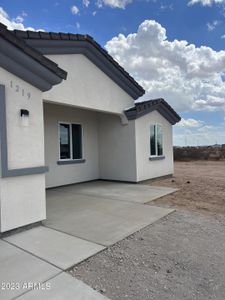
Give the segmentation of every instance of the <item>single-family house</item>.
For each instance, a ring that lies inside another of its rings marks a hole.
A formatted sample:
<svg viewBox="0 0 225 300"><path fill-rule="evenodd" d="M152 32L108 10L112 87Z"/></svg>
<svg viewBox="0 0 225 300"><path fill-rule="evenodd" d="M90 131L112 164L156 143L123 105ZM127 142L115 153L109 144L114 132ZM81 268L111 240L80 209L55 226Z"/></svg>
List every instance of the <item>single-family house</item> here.
<svg viewBox="0 0 225 300"><path fill-rule="evenodd" d="M46 219L46 188L54 187L99 179L132 182L138 182L149 179L173 174L173 155L172 126L181 118L163 99L158 99L141 102L134 102L146 92L94 39L87 35L9 30L1 23L0 28L0 200L0 233Z"/></svg>

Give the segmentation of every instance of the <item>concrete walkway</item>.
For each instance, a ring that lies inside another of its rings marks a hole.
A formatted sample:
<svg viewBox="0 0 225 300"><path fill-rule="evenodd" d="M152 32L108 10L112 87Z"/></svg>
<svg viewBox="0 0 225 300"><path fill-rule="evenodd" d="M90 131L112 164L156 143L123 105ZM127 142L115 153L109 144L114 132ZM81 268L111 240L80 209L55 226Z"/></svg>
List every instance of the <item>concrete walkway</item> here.
<svg viewBox="0 0 225 300"><path fill-rule="evenodd" d="M1 285L0 294L0 299L5 300L12 299L17 296L20 295L28 290L28 283L43 282L54 276L55 276L61 272L61 270L26 252L18 248L11 245L4 241L0 240L0 281Z"/></svg>
<svg viewBox="0 0 225 300"><path fill-rule="evenodd" d="M63 299L72 300L104 300L108 299L82 282L63 272L76 264L105 249L105 246L111 245L172 212L174 210L145 205L144 203L174 191L170 189L146 186L97 181L92 183L80 184L47 191L47 219L44 223L46 227L41 226L19 233L12 235L0 240L0 281L1 285L0 294L0 300L17 299L24 300L28 299L59 300Z"/></svg>
<svg viewBox="0 0 225 300"><path fill-rule="evenodd" d="M104 247L54 230L41 226L7 237L0 241L0 284L1 282L0 297L1 300L21 299L55 299L82 300L86 299L95 300L103 300L107 299L82 282L61 271L67 269L95 254L104 249Z"/></svg>
<svg viewBox="0 0 225 300"><path fill-rule="evenodd" d="M45 226L67 233L73 236L81 238L104 246L109 246L119 241L133 233L167 215L174 210L146 205L142 204L161 196L175 191L175 189L154 187L145 185L118 183L102 181L94 181L94 182L78 184L60 188L52 189L47 191L47 220L44 222Z"/></svg>
<svg viewBox="0 0 225 300"><path fill-rule="evenodd" d="M20 300L105 300L109 299L97 292L87 285L81 281L76 279L69 275L64 272L51 279L44 284L42 289L37 289L29 292L16 299Z"/></svg>
<svg viewBox="0 0 225 300"><path fill-rule="evenodd" d="M4 239L6 241L34 255L59 268L65 270L84 260L93 255L106 248L105 247L86 241L82 239L47 228L43 226L40 226L35 228L13 235Z"/></svg>
<svg viewBox="0 0 225 300"><path fill-rule="evenodd" d="M174 192L178 190L177 189L166 187L151 186L142 184L132 184L104 181L99 180L95 181L67 186L54 189L48 190L48 195L57 194L61 194L66 195L70 194L71 195L78 194L113 200L124 201L139 203L146 203L154 200Z"/></svg>
<svg viewBox="0 0 225 300"><path fill-rule="evenodd" d="M47 211L48 219L44 222L45 226L58 230L79 238L83 239L105 246L111 245L119 241L133 233L165 216L174 210L129 202L106 199L77 194L64 194L64 196L58 194L56 195L48 195L47 206Z"/></svg>

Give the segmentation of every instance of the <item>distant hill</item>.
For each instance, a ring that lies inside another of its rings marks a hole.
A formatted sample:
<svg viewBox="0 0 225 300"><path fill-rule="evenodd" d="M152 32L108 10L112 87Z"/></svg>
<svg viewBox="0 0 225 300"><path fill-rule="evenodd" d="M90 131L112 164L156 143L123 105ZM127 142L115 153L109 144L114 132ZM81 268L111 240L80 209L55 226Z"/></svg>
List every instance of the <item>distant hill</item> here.
<svg viewBox="0 0 225 300"><path fill-rule="evenodd" d="M225 159L225 144L221 144L223 145L202 146L194 147L193 146L181 147L174 146L174 160L180 161L199 160L220 160Z"/></svg>

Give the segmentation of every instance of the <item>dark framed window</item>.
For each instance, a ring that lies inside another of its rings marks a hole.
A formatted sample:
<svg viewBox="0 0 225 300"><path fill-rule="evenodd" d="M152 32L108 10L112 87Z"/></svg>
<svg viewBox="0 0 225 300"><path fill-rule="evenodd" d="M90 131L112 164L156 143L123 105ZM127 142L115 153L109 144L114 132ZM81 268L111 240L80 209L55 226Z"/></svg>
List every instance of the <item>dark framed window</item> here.
<svg viewBox="0 0 225 300"><path fill-rule="evenodd" d="M150 125L150 156L163 156L163 130L162 126L158 124L153 124L155 125Z"/></svg>
<svg viewBox="0 0 225 300"><path fill-rule="evenodd" d="M63 160L82 159L82 126L79 124L74 124L60 123L59 125L59 129L60 149L60 160Z"/></svg>
<svg viewBox="0 0 225 300"><path fill-rule="evenodd" d="M73 124L71 125L72 133L72 151L73 159L81 159L82 157L82 129L80 124Z"/></svg>
<svg viewBox="0 0 225 300"><path fill-rule="evenodd" d="M70 159L71 157L71 146L70 129L70 125L68 124L60 124L60 159Z"/></svg>

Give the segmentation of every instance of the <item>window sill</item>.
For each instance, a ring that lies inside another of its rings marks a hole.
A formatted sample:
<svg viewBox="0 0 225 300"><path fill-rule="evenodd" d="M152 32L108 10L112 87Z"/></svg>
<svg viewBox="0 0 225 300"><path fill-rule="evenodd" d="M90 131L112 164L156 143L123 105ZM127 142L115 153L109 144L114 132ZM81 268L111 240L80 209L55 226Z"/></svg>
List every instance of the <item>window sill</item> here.
<svg viewBox="0 0 225 300"><path fill-rule="evenodd" d="M84 163L87 161L84 159L76 159L72 160L63 160L57 161L58 166L59 165L63 165L76 164Z"/></svg>
<svg viewBox="0 0 225 300"><path fill-rule="evenodd" d="M150 157L149 158L150 161L161 160L165 159L165 156L157 156L153 157L154 156Z"/></svg>

